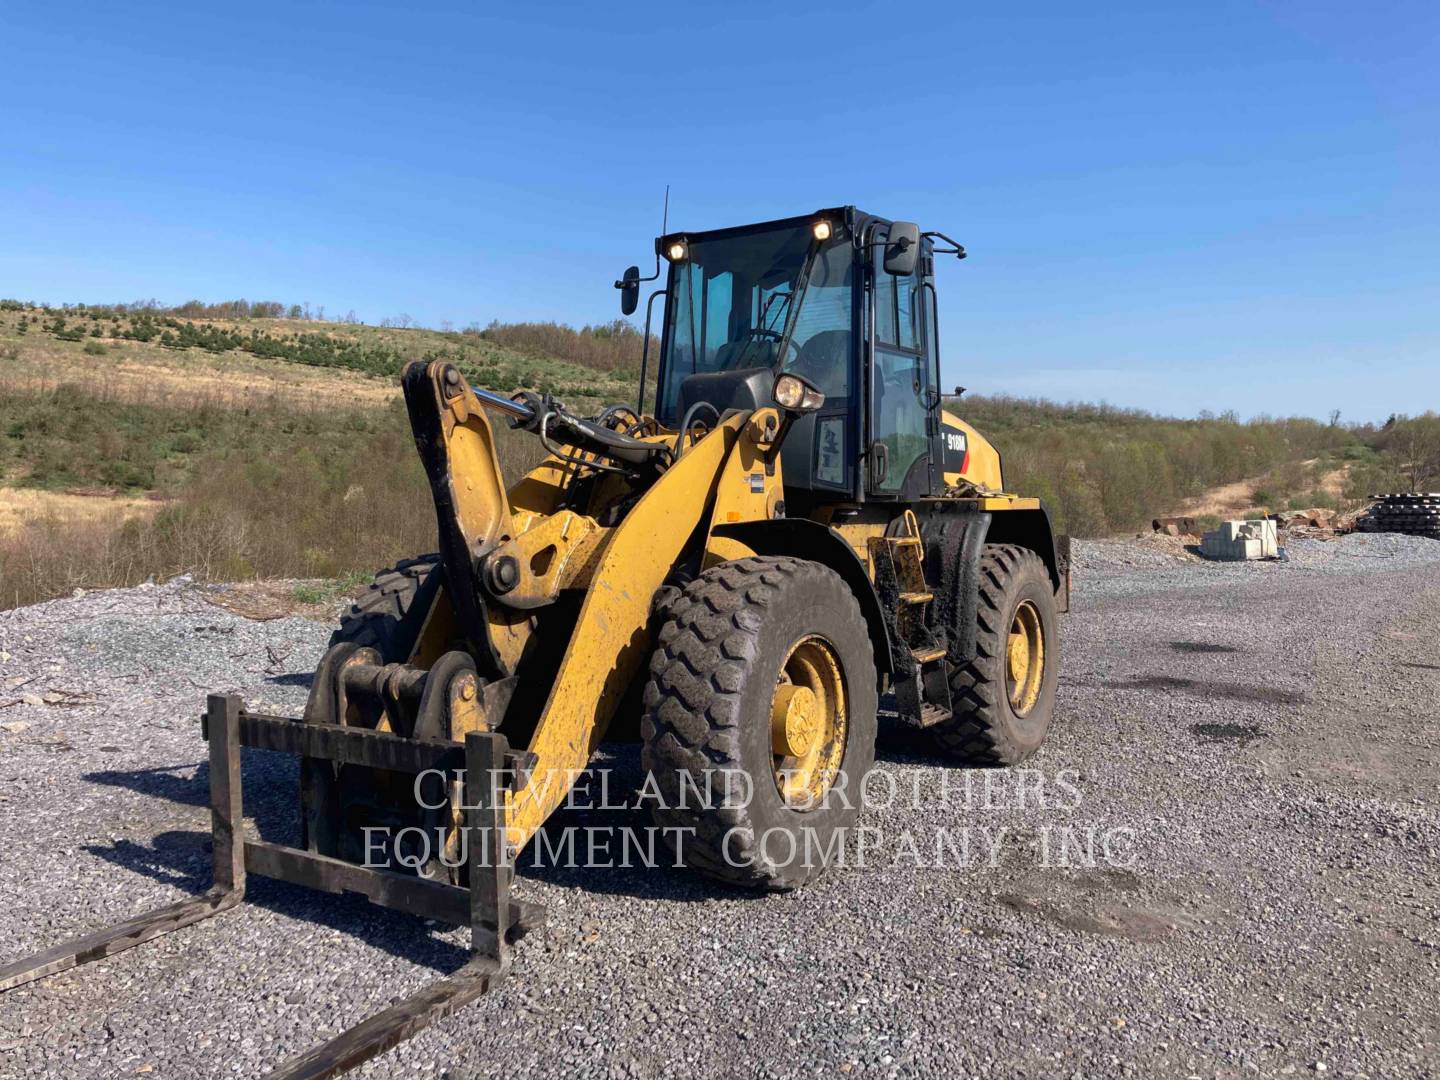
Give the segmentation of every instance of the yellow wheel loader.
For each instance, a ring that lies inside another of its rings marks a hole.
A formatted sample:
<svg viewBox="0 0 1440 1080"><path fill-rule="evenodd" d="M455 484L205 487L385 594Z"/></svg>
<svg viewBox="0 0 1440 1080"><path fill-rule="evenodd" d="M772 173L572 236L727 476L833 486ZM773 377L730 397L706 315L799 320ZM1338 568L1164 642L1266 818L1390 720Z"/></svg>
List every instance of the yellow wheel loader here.
<svg viewBox="0 0 1440 1080"><path fill-rule="evenodd" d="M636 312L641 283L666 278L648 300L640 401L581 418L549 395L476 390L450 363L411 364L401 376L405 402L436 509L439 550L384 571L351 611L319 665L302 719L251 714L236 698L212 697L204 726L210 747L217 886L209 894L0 970L0 989L108 954L235 904L249 872L368 896L375 902L470 926L476 957L468 967L288 1065L284 1076L331 1075L371 1056L485 990L507 965L510 945L544 914L510 896L513 862L565 799L607 733L639 735L658 829L683 865L736 886L790 890L821 872L861 813L860 782L873 763L878 711L932 734L937 750L964 764L1013 765L1038 749L1052 721L1059 653L1057 613L1069 609L1068 541L1055 535L1040 501L1005 491L1000 456L941 393L934 258L966 253L945 235L844 207L752 226L660 236L651 277L631 266L617 283L625 315ZM301 757L302 847L291 848L243 838L238 747L286 751ZM523 478L500 475L494 424L530 431L549 455ZM650 313L663 300L657 377L649 380Z"/></svg>

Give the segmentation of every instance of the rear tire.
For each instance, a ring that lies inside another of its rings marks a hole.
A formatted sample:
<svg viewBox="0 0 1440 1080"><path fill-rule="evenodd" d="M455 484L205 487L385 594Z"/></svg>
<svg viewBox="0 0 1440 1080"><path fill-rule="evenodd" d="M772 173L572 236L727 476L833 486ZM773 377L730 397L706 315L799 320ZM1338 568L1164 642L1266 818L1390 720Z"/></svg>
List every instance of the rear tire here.
<svg viewBox="0 0 1440 1080"><path fill-rule="evenodd" d="M1052 722L1060 656L1055 592L1046 565L1034 551L1014 545L985 544L981 559L976 610L976 654L969 663L949 669L953 716L929 729L939 747L949 756L973 765L1014 765L1034 754L1044 741ZM1023 633L1032 628L1039 629L1041 670L1037 679L1027 671L1026 678L1017 684L1009 660L1012 633L1018 626Z"/></svg>
<svg viewBox="0 0 1440 1080"><path fill-rule="evenodd" d="M665 837L685 865L728 884L776 890L794 889L815 877L840 849L857 818L863 779L874 762L877 690L873 648L859 603L839 575L821 564L790 557L755 557L722 564L704 572L667 605L644 696L642 761L662 799L652 812ZM801 707L793 757L777 751L774 715L783 733L789 704L797 698L810 703Z"/></svg>

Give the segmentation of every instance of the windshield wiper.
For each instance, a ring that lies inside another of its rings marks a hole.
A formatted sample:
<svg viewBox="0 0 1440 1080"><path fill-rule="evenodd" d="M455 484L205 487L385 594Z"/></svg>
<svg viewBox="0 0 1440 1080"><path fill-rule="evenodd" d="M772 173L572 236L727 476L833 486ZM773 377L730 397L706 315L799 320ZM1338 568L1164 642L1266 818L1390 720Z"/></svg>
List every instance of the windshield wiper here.
<svg viewBox="0 0 1440 1080"><path fill-rule="evenodd" d="M820 250L821 245L818 241L813 243L803 266L791 290L791 301L788 307L785 327L777 346L777 355L776 366L777 370L784 366L786 351L793 335L798 318L798 314L807 292L809 279Z"/></svg>
<svg viewBox="0 0 1440 1080"><path fill-rule="evenodd" d="M793 334L799 310L803 301L809 278L821 246L817 241L811 247L789 293L773 295L770 299L781 298L786 302L784 328L777 342L776 367L783 365L785 351ZM763 339L752 335L734 362L733 369L742 369L753 345ZM762 310L760 330L765 330L765 312ZM751 334L756 334L753 328Z"/></svg>

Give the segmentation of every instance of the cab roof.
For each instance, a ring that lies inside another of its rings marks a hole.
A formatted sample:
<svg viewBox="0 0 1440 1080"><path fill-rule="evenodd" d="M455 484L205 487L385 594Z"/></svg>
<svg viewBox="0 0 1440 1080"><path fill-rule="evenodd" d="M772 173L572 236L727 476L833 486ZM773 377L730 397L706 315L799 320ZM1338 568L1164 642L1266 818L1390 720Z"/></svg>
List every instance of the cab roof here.
<svg viewBox="0 0 1440 1080"><path fill-rule="evenodd" d="M853 231L860 231L872 222L889 225L891 220L861 211L852 205L820 209L809 214L755 223L701 231L691 230L675 230L655 239L655 252L661 255L669 244L678 240L691 242L730 238L750 233L789 227L800 227L822 218L843 222Z"/></svg>

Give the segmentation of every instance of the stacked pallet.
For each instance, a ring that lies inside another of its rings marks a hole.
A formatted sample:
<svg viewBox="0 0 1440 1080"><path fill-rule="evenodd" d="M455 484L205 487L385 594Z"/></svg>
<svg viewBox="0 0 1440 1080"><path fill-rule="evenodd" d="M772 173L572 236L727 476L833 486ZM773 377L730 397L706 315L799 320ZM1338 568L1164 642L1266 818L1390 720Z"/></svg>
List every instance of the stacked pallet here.
<svg viewBox="0 0 1440 1080"><path fill-rule="evenodd" d="M1440 539L1440 492L1434 493L1397 493L1372 496L1376 503L1355 523L1358 531L1400 533L1427 536Z"/></svg>

